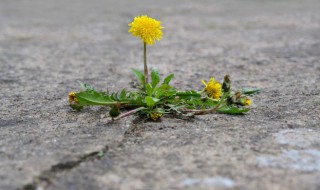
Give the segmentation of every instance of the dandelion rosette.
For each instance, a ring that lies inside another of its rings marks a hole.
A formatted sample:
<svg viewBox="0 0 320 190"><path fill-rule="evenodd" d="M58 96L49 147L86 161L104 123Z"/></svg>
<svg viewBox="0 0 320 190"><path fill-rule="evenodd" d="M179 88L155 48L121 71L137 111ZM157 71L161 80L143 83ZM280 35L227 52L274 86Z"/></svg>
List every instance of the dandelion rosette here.
<svg viewBox="0 0 320 190"><path fill-rule="evenodd" d="M203 79L202 82L205 86L206 87L202 90L207 94L207 96L213 99L219 99L221 95L221 89L222 85L213 78L210 78L209 82L207 84Z"/></svg>
<svg viewBox="0 0 320 190"><path fill-rule="evenodd" d="M159 41L162 37L163 33L162 34L162 29L161 22L149 17L146 15L141 15L143 16L138 16L134 18L133 22L132 22L127 25L131 27L128 32L132 33L132 35L137 37L141 38L142 41L147 44L152 45L154 44L155 40Z"/></svg>

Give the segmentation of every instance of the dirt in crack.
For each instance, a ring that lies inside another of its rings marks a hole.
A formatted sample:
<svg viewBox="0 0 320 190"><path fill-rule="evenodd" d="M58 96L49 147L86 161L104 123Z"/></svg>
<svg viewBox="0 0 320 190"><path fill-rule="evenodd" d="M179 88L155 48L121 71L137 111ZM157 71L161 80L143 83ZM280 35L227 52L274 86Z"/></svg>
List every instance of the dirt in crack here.
<svg viewBox="0 0 320 190"><path fill-rule="evenodd" d="M108 151L108 146L106 146L103 149L89 153L79 157L75 160L68 161L54 165L48 170L43 171L39 176L34 177L33 181L31 183L27 184L22 187L22 190L37 190L39 186L44 187L45 187L51 184L52 184L52 179L56 177L57 174L62 172L71 170L79 165L84 162L93 160L98 159L101 157L101 153L104 153Z"/></svg>

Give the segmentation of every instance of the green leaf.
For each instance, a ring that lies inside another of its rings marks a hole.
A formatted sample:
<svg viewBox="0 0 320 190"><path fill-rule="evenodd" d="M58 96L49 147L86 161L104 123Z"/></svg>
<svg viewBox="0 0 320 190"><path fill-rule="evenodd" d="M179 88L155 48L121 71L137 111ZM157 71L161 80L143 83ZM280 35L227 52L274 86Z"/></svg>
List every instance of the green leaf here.
<svg viewBox="0 0 320 190"><path fill-rule="evenodd" d="M125 99L127 95L127 93L125 89L123 89L120 94L119 98L121 99Z"/></svg>
<svg viewBox="0 0 320 190"><path fill-rule="evenodd" d="M120 94L118 93L114 93L110 94L103 92L98 92L94 90L86 90L88 91L83 91L75 94L78 101L78 105L82 106L87 105L115 105L116 103L129 104L135 104L139 103L143 102L139 100L142 98L139 99L139 95L132 93L128 93L126 90L122 90Z"/></svg>
<svg viewBox="0 0 320 190"><path fill-rule="evenodd" d="M102 150L100 150L97 154L98 157L103 157L105 154L106 153Z"/></svg>
<svg viewBox="0 0 320 190"><path fill-rule="evenodd" d="M82 89L86 91L87 90L96 90L88 84L80 81L78 81L78 82Z"/></svg>
<svg viewBox="0 0 320 190"><path fill-rule="evenodd" d="M189 105L188 108L191 109L206 109L211 108L215 106L220 102L215 100L214 100L207 98L209 99L204 99L204 100L200 98L192 98L189 100L187 100L187 104Z"/></svg>
<svg viewBox="0 0 320 190"><path fill-rule="evenodd" d="M163 84L161 85L154 90L167 91L173 88L169 85L167 84Z"/></svg>
<svg viewBox="0 0 320 190"><path fill-rule="evenodd" d="M171 80L174 76L173 72L172 74L168 75L164 80L163 84L169 84Z"/></svg>
<svg viewBox="0 0 320 190"><path fill-rule="evenodd" d="M169 85L167 84L162 84L162 85L154 89L154 96L157 98L163 98L161 97L165 98L165 97L169 98L176 94L176 90Z"/></svg>
<svg viewBox="0 0 320 190"><path fill-rule="evenodd" d="M145 101L148 107L152 107L150 108L154 107L154 106L158 101L159 103L159 99L148 96L146 96L145 99Z"/></svg>
<svg viewBox="0 0 320 190"><path fill-rule="evenodd" d="M256 94L260 92L260 89L256 88L243 88L240 90L242 94L249 95Z"/></svg>
<svg viewBox="0 0 320 190"><path fill-rule="evenodd" d="M201 94L193 90L190 91L178 92L177 91L176 96L180 96L178 97L185 99L190 99L192 97L201 97Z"/></svg>
<svg viewBox="0 0 320 190"><path fill-rule="evenodd" d="M153 69L152 68L151 75L151 80L152 78L151 84L154 89L160 81L160 77L157 71Z"/></svg>
<svg viewBox="0 0 320 190"><path fill-rule="evenodd" d="M170 104L165 105L169 107L169 111L173 112L171 111L173 111L180 114L181 113L180 109L185 107L185 105L182 105Z"/></svg>
<svg viewBox="0 0 320 190"><path fill-rule="evenodd" d="M112 105L118 102L113 99L113 97L108 96L103 93L101 93L94 91L86 91L82 92L76 93L76 97L78 101L78 104L83 106L84 105Z"/></svg>
<svg viewBox="0 0 320 190"><path fill-rule="evenodd" d="M154 112L155 112L163 114L166 113L165 109L161 108L157 108L152 110Z"/></svg>
<svg viewBox="0 0 320 190"><path fill-rule="evenodd" d="M146 93L148 96L152 96L153 92L153 90L152 86L148 83L147 85L146 83Z"/></svg>
<svg viewBox="0 0 320 190"><path fill-rule="evenodd" d="M131 69L134 74L136 77L141 83L143 86L145 83L145 78L144 74L137 70L132 68L133 69Z"/></svg>
<svg viewBox="0 0 320 190"><path fill-rule="evenodd" d="M82 107L84 106L82 106L75 104L70 104L70 107L74 110L79 111L84 108Z"/></svg>
<svg viewBox="0 0 320 190"><path fill-rule="evenodd" d="M233 106L226 106L219 108L217 111L217 112L225 114L237 115L246 113L247 112L251 109L247 108L240 108Z"/></svg>

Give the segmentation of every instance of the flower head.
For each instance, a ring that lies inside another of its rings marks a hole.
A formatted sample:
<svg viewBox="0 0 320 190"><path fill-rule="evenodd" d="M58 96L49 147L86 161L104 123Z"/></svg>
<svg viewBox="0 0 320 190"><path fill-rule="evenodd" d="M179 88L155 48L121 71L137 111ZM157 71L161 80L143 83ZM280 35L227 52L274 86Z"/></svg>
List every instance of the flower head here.
<svg viewBox="0 0 320 190"><path fill-rule="evenodd" d="M246 106L249 106L251 104L251 100L249 99L248 98L245 102Z"/></svg>
<svg viewBox="0 0 320 190"><path fill-rule="evenodd" d="M230 84L231 86L230 82L231 83L229 75L225 75L224 80L222 86L222 90L225 92L230 92Z"/></svg>
<svg viewBox="0 0 320 190"><path fill-rule="evenodd" d="M161 113L155 112L151 112L150 114L150 118L155 121L162 117L164 115Z"/></svg>
<svg viewBox="0 0 320 190"><path fill-rule="evenodd" d="M69 103L72 104L73 102L78 103L78 101L76 97L76 93L74 92L70 92L68 95Z"/></svg>
<svg viewBox="0 0 320 190"><path fill-rule="evenodd" d="M138 16L133 19L135 20L127 25L131 27L128 32L132 33L133 36L140 37L143 42L150 45L153 45L155 40L157 40L159 41L162 37L163 34L161 29L164 28L159 24L161 24L160 21L158 21L145 15L141 15L143 16Z"/></svg>
<svg viewBox="0 0 320 190"><path fill-rule="evenodd" d="M251 100L245 96L244 96L240 98L240 104L244 106L250 106L251 102Z"/></svg>
<svg viewBox="0 0 320 190"><path fill-rule="evenodd" d="M208 97L215 99L219 99L221 95L221 84L214 79L215 78L210 78L209 82L207 84L203 79L202 82L205 86L206 87L202 90L208 95Z"/></svg>

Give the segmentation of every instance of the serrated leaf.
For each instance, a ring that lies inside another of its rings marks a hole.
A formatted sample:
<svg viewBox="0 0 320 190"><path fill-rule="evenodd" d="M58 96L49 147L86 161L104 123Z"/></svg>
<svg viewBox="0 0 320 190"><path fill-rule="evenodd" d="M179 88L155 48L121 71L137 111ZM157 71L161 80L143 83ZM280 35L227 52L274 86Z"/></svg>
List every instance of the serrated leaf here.
<svg viewBox="0 0 320 190"><path fill-rule="evenodd" d="M180 105L172 104L168 104L166 105L170 108L169 109L177 113L181 113L180 109L185 107L185 105Z"/></svg>
<svg viewBox="0 0 320 190"><path fill-rule="evenodd" d="M120 94L119 98L121 99L125 99L127 95L127 91L124 89L123 89Z"/></svg>
<svg viewBox="0 0 320 190"><path fill-rule="evenodd" d="M76 96L78 103L78 105L82 106L87 105L114 105L118 103L125 104L133 104L138 103L136 100L138 95L136 95L132 93L127 93L127 91L126 90L122 90L120 94L116 93L108 94L104 92L99 92L92 90L89 90L77 93L76 92Z"/></svg>
<svg viewBox="0 0 320 190"><path fill-rule="evenodd" d="M168 86L170 82L174 76L173 72L172 74L168 75L164 80L163 84L168 84Z"/></svg>
<svg viewBox="0 0 320 190"><path fill-rule="evenodd" d="M78 101L78 104L83 106L84 105L112 105L116 103L118 101L112 100L114 99L113 94L110 98L110 96L106 96L104 93L100 93L95 91L86 91L82 92L76 93L76 97Z"/></svg>
<svg viewBox="0 0 320 190"><path fill-rule="evenodd" d="M157 109L153 109L152 111L163 114L166 112L165 109L161 108L155 108Z"/></svg>
<svg viewBox="0 0 320 190"><path fill-rule="evenodd" d="M240 90L242 94L249 95L256 94L260 92L260 89L256 88L243 88Z"/></svg>
<svg viewBox="0 0 320 190"><path fill-rule="evenodd" d="M217 111L217 112L225 114L237 115L246 113L247 112L251 109L249 108L240 108L233 106L226 106L219 108Z"/></svg>
<svg viewBox="0 0 320 190"><path fill-rule="evenodd" d="M151 85L154 89L160 81L160 77L157 71L153 69L152 68L151 75L151 80L152 78Z"/></svg>
<svg viewBox="0 0 320 190"><path fill-rule="evenodd" d="M165 97L169 98L176 94L176 90L169 85L167 84L162 84L162 85L158 87L155 89L154 90L154 96L157 98L161 98L161 97L165 98Z"/></svg>
<svg viewBox="0 0 320 190"><path fill-rule="evenodd" d="M211 108L215 106L220 102L218 101L216 101L211 99L207 99L203 100L199 98L192 98L188 100L187 101L187 102L189 106L188 108L191 109L202 109Z"/></svg>
<svg viewBox="0 0 320 190"><path fill-rule="evenodd" d="M159 99L148 96L146 96L145 99L145 101L148 107L152 107L150 108L154 107L154 106L158 101L159 103Z"/></svg>
<svg viewBox="0 0 320 190"><path fill-rule="evenodd" d="M135 93L130 93L129 96L130 99L132 104L140 105L144 104L143 101L143 99L141 95L133 94Z"/></svg>
<svg viewBox="0 0 320 190"><path fill-rule="evenodd" d="M142 85L146 84L145 83L145 78L144 74L137 70L132 68L133 69L131 69L134 74L138 80L139 80Z"/></svg>
<svg viewBox="0 0 320 190"><path fill-rule="evenodd" d="M78 81L78 82L80 86L84 91L91 90L96 90L88 84L80 81Z"/></svg>

